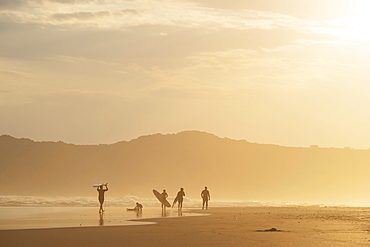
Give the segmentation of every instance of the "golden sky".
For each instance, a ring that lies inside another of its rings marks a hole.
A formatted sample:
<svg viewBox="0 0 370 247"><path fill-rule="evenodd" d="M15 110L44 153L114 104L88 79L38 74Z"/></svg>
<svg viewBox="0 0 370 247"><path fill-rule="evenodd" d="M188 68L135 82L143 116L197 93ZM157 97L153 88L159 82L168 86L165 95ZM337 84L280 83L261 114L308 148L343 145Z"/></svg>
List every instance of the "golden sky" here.
<svg viewBox="0 0 370 247"><path fill-rule="evenodd" d="M290 146L308 146L370 148L370 130L370 16L370 1L358 0L177 0L1 0L0 5L0 133L37 140L50 140L81 144L111 143L153 133L173 133L185 130L197 130L209 132L222 137Z"/></svg>

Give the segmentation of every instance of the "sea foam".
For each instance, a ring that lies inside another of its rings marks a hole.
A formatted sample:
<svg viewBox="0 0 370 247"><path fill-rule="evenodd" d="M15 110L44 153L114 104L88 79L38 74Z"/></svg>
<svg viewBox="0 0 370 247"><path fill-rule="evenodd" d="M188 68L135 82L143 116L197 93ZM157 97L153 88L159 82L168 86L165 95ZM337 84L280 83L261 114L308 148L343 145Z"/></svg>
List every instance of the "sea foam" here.
<svg viewBox="0 0 370 247"><path fill-rule="evenodd" d="M73 197L51 196L32 196L4 195L0 197L0 207L20 207L24 206L31 207L96 207L100 205L96 197L79 197L75 196ZM147 207L156 207L161 205L156 198L143 198L133 195L128 195L121 197L107 197L104 203L106 207L134 207L136 202L138 202ZM209 202L210 207L232 207L255 206L295 206L298 204L290 203L278 203L254 201L231 201L213 200ZM184 198L183 206L186 208L197 208L202 206L202 203L200 199ZM168 200L171 204L174 198L168 197Z"/></svg>

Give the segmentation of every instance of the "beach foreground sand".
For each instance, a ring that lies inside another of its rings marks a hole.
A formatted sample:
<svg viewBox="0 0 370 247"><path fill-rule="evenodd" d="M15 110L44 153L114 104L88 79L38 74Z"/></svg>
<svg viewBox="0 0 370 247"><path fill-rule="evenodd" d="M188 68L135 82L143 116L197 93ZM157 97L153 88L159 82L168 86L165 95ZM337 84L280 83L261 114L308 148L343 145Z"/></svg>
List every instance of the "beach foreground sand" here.
<svg viewBox="0 0 370 247"><path fill-rule="evenodd" d="M107 246L112 247L121 246L261 246L370 246L370 208L318 207L235 207L233 208L212 208L206 212L210 214L206 216L150 219L149 221L159 223L150 225L118 226L83 227L47 229L13 230L0 230L1 246L21 246L38 247L53 246L57 247L74 246ZM205 211L199 210L194 213L204 213Z"/></svg>

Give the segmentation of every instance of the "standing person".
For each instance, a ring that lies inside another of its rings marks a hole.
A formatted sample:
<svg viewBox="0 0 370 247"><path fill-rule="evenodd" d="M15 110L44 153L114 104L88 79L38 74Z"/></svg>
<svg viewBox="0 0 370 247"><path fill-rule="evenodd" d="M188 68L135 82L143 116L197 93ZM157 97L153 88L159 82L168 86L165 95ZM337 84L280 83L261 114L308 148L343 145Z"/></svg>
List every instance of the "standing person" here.
<svg viewBox="0 0 370 247"><path fill-rule="evenodd" d="M98 198L100 205L99 213L100 213L104 212L103 208L104 198L104 193L109 190L108 189L107 184L106 184L99 186L97 189L99 196L98 194Z"/></svg>
<svg viewBox="0 0 370 247"><path fill-rule="evenodd" d="M203 200L203 204L202 208L203 210L205 205L207 210L208 208L208 202L210 199L210 193L207 188L207 185L204 190L201 192L201 196Z"/></svg>
<svg viewBox="0 0 370 247"><path fill-rule="evenodd" d="M178 202L178 209L181 210L182 208L183 202L183 198L185 195L184 189L182 187L179 192L178 192L176 197Z"/></svg>
<svg viewBox="0 0 370 247"><path fill-rule="evenodd" d="M167 199L168 195L165 189L164 189L162 193L161 192L162 200L163 200L162 203L162 209L163 211L166 207L164 203L165 200L166 202L166 197Z"/></svg>

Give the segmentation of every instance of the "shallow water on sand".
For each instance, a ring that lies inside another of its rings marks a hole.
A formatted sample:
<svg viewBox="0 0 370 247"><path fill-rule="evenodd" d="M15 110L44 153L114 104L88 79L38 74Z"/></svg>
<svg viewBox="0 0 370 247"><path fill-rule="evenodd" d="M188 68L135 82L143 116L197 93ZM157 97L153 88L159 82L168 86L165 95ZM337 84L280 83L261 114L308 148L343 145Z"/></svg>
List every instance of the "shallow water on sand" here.
<svg viewBox="0 0 370 247"><path fill-rule="evenodd" d="M162 212L161 208L156 208L152 207L146 208L140 213L133 211L127 211L126 208L118 207L111 207L105 208L105 212L101 214L98 212L98 208L86 207L0 207L0 230L23 229L61 228L72 227L91 227L114 226L153 224L155 223L148 222L136 221L136 219L148 219L149 222L151 218L172 217L195 216L202 214L189 213L188 209L181 211L169 208L166 211Z"/></svg>

